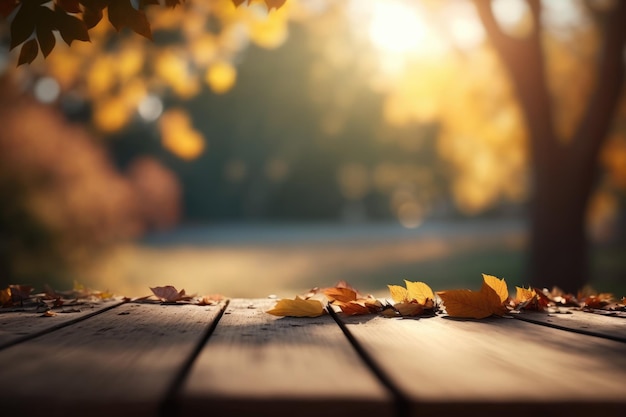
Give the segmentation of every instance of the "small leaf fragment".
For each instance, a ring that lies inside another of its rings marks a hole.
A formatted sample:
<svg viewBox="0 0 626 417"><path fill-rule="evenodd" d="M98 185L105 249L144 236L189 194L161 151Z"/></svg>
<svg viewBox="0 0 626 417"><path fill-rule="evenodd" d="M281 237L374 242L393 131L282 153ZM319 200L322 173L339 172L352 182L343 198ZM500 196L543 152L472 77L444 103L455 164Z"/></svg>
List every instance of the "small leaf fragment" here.
<svg viewBox="0 0 626 417"><path fill-rule="evenodd" d="M302 317L317 317L322 315L325 313L324 306L319 300L307 300L297 297L293 300L287 299L280 299L272 309L267 311L268 314L279 316Z"/></svg>
<svg viewBox="0 0 626 417"><path fill-rule="evenodd" d="M7 288L0 290L0 306L3 305L9 305L12 299L11 289L12 288L8 287Z"/></svg>

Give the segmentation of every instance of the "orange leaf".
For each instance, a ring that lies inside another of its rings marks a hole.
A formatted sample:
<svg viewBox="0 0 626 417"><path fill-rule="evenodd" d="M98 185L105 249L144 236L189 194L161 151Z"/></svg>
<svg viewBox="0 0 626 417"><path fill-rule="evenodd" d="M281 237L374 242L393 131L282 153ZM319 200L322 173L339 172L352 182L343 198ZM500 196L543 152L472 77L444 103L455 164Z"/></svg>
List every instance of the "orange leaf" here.
<svg viewBox="0 0 626 417"><path fill-rule="evenodd" d="M412 282L405 280L405 284L408 292L407 299L409 301L416 300L419 304L424 305L428 299L434 300L435 296L431 288L426 284L422 282Z"/></svg>
<svg viewBox="0 0 626 417"><path fill-rule="evenodd" d="M357 296L356 292L352 289L348 288L336 287L326 288L322 292L332 301L337 301L345 303L356 300Z"/></svg>
<svg viewBox="0 0 626 417"><path fill-rule="evenodd" d="M267 311L267 313L277 316L306 317L316 317L321 316L325 312L323 304L318 300L306 300L298 297L294 300L286 299L279 300L273 309Z"/></svg>
<svg viewBox="0 0 626 417"><path fill-rule="evenodd" d="M481 288L481 292L484 292L490 296L488 297L493 297L494 292L498 299L501 304L505 302L508 298L508 291L506 283L504 279L500 279L496 277L486 274L482 274L483 278L483 284ZM489 290L489 289L493 290L493 293ZM494 304L496 298L494 297Z"/></svg>
<svg viewBox="0 0 626 417"><path fill-rule="evenodd" d="M362 298L353 301L342 303L341 302L337 304L340 308L343 313L347 315L361 315L375 313L381 311L382 305L379 301L374 298Z"/></svg>
<svg viewBox="0 0 626 417"><path fill-rule="evenodd" d="M343 314L350 315L363 315L372 313L368 307L356 301L349 301L351 302L341 303L339 305Z"/></svg>
<svg viewBox="0 0 626 417"><path fill-rule="evenodd" d="M7 306L12 299L11 290L10 286L5 289L1 290L0 291L0 306L3 305L7 304Z"/></svg>
<svg viewBox="0 0 626 417"><path fill-rule="evenodd" d="M476 292L469 290L451 290L437 293L443 301L446 310L449 316L453 317L482 319L490 316L500 310L501 305L492 305L492 297L488 297L482 292Z"/></svg>
<svg viewBox="0 0 626 417"><path fill-rule="evenodd" d="M399 303L406 301L407 301L408 295L408 291L406 288L396 285L388 285L391 297L394 301L394 302Z"/></svg>
<svg viewBox="0 0 626 417"><path fill-rule="evenodd" d="M394 308L403 316L415 316L423 314L424 309L422 305L417 303L405 302L394 304Z"/></svg>
<svg viewBox="0 0 626 417"><path fill-rule="evenodd" d="M515 305L530 301L537 296L536 292L531 288L528 289L520 287L516 287L516 292Z"/></svg>

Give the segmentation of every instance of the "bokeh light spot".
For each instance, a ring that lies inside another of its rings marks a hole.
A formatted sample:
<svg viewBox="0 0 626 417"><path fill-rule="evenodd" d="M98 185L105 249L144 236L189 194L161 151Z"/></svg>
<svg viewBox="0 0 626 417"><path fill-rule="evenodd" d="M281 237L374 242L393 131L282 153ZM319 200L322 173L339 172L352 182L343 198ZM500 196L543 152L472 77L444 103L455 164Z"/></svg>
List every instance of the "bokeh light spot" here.
<svg viewBox="0 0 626 417"><path fill-rule="evenodd" d="M38 101L45 103L51 103L57 100L61 91L59 83L53 78L49 77L42 77L35 83L34 90L34 94Z"/></svg>

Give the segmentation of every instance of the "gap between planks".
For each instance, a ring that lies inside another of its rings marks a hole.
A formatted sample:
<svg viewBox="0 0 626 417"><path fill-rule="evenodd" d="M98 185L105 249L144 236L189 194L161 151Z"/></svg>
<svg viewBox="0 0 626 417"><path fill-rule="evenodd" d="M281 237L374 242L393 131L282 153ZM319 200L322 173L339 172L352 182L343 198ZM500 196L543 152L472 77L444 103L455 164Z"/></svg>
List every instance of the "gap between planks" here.
<svg viewBox="0 0 626 417"><path fill-rule="evenodd" d="M410 416L456 416L460 413L505 413L512 416L524 416L537 412L576 416L587 416L599 410L617 415L626 407L623 381L626 377L626 360L624 344L509 319L461 320L439 317L412 319L398 319L351 317L341 317L347 331L391 380L401 393L410 400Z"/></svg>
<svg viewBox="0 0 626 417"><path fill-rule="evenodd" d="M163 400L174 385L220 311L223 306L205 307L190 305L169 305L126 303L122 307L106 311L74 324L12 346L0 351L0 363L11 364L3 369L3 377L0 381L0 399L6 413L38 415L42 414L60 416L71 414L102 416L155 416L162 412Z"/></svg>
<svg viewBox="0 0 626 417"><path fill-rule="evenodd" d="M265 313L276 300L240 300L232 301L210 338L196 359L176 399L178 415L192 417L209 410L215 414L284 417L321 415L343 417L348 414L387 417L395 416L393 396L358 355L335 321L327 315L315 318L278 318Z"/></svg>
<svg viewBox="0 0 626 417"><path fill-rule="evenodd" d="M570 309L567 314L553 313L548 314L540 312L523 312L513 315L514 318L526 322L580 334L602 338L622 343L626 343L626 319L617 317L609 317L587 312Z"/></svg>

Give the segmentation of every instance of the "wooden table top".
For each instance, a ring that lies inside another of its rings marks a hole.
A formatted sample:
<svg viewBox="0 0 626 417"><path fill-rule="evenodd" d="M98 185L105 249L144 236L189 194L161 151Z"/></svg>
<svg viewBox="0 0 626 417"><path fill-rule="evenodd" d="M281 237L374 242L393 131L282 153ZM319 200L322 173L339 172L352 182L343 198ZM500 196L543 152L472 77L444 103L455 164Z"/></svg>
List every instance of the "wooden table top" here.
<svg viewBox="0 0 626 417"><path fill-rule="evenodd" d="M236 415L273 416L441 416L484 413L528 417L529 413L574 416L626 416L626 319L573 311L569 314L524 313L514 318L492 318L484 320L456 320L443 316L415 319L389 319L375 315L351 317L330 314L317 318L278 318L265 313L276 301L263 299L234 299L216 306L168 305L112 301L69 313L43 318L39 312L0 312L0 407L3 416L46 415L164 416Z"/></svg>

